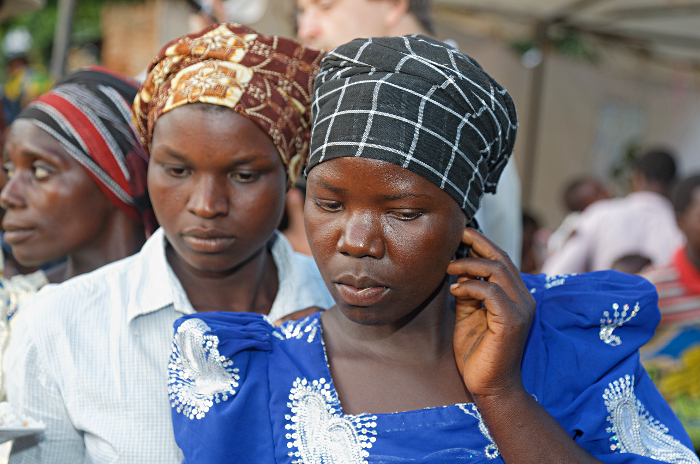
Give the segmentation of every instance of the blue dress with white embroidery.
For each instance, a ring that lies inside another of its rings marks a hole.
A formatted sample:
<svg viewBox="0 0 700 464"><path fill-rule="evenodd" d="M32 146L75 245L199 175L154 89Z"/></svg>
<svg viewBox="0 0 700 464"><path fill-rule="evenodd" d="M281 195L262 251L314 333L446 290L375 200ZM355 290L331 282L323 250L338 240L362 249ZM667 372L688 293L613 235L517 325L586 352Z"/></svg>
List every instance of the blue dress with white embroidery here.
<svg viewBox="0 0 700 464"><path fill-rule="evenodd" d="M503 463L500 453L475 405L463 404L390 414L344 415L326 361L319 313L275 329L260 315L237 313L208 313L185 316L177 321L170 366L169 388L175 437L189 464L201 464L230 462L290 464L373 463ZM522 376L524 386L582 448L604 463L699 463L687 435L639 363L637 349L650 339L659 320L655 288L644 279L609 271L572 276L521 276L538 303L523 359Z"/></svg>

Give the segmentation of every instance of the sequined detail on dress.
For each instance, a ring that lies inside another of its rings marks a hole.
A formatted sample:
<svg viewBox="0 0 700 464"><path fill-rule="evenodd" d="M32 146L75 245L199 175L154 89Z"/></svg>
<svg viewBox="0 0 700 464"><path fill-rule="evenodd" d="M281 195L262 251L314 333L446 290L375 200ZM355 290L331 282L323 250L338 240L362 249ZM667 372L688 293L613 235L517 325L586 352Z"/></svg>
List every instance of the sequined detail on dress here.
<svg viewBox="0 0 700 464"><path fill-rule="evenodd" d="M294 458L292 464L367 464L366 458L370 455L368 451L376 440L376 416L366 415L351 416L342 414L339 401L332 391L329 383L323 378L309 382L305 379L297 378L290 392L288 406L292 414L285 415L287 445L290 450L288 455Z"/></svg>
<svg viewBox="0 0 700 464"><path fill-rule="evenodd" d="M639 303L638 301L628 318L629 305L625 304L623 307L622 312L619 311L619 306L616 302L612 306L614 311L612 319L608 311L604 311L603 317L600 321L600 339L605 343L611 346L619 346L622 342L620 336L613 334L613 331L617 328L622 326L636 316L640 309Z"/></svg>
<svg viewBox="0 0 700 464"><path fill-rule="evenodd" d="M471 403L469 404L458 404L457 406L467 414L477 419L478 421L478 427L480 431L490 443L490 444L485 447L485 454L490 459L494 459L500 455L500 452L487 427L475 403Z"/></svg>
<svg viewBox="0 0 700 464"><path fill-rule="evenodd" d="M610 438L611 450L623 453L632 453L673 464L696 464L700 463L697 456L680 442L668 434L669 429L657 420L653 418L634 394L634 376L627 375L609 384L603 396L609 415L606 419L613 425L605 430L614 435Z"/></svg>
<svg viewBox="0 0 700 464"><path fill-rule="evenodd" d="M572 274L568 274L549 276L546 277L544 288L548 289L559 286L564 285L568 278L578 275L574 273Z"/></svg>
<svg viewBox="0 0 700 464"><path fill-rule="evenodd" d="M273 333L273 335L281 340L291 339L292 338L301 340L303 337L307 336L308 343L312 343L319 331L320 327L320 318L316 317L311 318L306 318L299 321L291 321L284 324L277 328Z"/></svg>
<svg viewBox="0 0 700 464"><path fill-rule="evenodd" d="M211 330L205 322L199 319L193 318L187 320L180 325L175 335L169 365L169 383L168 387L171 405L178 413L182 413L191 419L202 419L215 402L226 401L235 394L239 378L239 368L232 368L233 362L225 357L220 355L218 349L219 340L217 336L209 335L203 335Z"/></svg>

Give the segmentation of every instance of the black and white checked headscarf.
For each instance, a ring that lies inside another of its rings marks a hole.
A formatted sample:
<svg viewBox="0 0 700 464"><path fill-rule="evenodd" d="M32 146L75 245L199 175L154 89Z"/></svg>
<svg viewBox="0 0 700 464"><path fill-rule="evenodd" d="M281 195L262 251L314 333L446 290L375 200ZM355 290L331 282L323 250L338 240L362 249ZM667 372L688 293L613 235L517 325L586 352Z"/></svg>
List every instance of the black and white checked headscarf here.
<svg viewBox="0 0 700 464"><path fill-rule="evenodd" d="M485 72L474 60L445 44L424 36L413 36L358 39L338 47L324 58L314 87L313 118L310 157L306 173L321 162L341 157L365 157L389 162L405 168L425 178L447 192L461 207L471 221L485 192L495 192L498 180L513 150L518 125L515 106L509 94Z"/></svg>

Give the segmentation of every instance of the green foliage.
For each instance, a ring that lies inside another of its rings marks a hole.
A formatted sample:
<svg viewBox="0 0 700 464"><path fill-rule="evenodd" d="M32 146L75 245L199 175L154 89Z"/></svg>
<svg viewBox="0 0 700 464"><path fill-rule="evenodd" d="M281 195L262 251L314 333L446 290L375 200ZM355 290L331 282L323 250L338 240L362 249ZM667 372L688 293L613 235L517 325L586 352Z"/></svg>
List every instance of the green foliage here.
<svg viewBox="0 0 700 464"><path fill-rule="evenodd" d="M45 8L8 20L0 25L0 42L8 32L17 26L26 26L33 38L33 44L32 49L29 53L29 57L32 62L38 64L47 64L51 55L54 32L57 20L58 0L47 0ZM100 17L101 7L108 2L142 3L146 0L77 0L73 18L72 37L71 41L73 45L82 45L90 43L96 43L101 40ZM0 60L0 64L4 64L4 55Z"/></svg>
<svg viewBox="0 0 700 464"><path fill-rule="evenodd" d="M566 28L558 28L549 32L546 41L546 46L558 53L567 57L595 64L599 61L599 56L595 49L576 31ZM533 38L512 41L510 45L512 50L520 55L522 55L531 49L536 47L538 42Z"/></svg>

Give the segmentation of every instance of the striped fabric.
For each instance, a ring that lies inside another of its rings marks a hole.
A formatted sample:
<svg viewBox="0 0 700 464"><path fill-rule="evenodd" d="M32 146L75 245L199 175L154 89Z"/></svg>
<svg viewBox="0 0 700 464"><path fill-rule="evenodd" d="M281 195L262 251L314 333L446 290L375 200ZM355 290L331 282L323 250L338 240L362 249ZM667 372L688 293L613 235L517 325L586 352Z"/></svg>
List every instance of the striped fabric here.
<svg viewBox="0 0 700 464"><path fill-rule="evenodd" d="M164 234L160 228L146 243L140 253L59 285L46 286L18 313L6 361L8 399L18 413L43 421L47 427L46 432L38 436L16 440L10 460L14 464L80 464L175 464L181 462L182 455L174 440L168 394L168 362L171 351L174 321L183 315L195 313L183 288L166 259ZM271 250L278 272L279 288L270 316L273 320L311 305L326 308L334 304L311 257L295 253L286 239L280 233Z"/></svg>
<svg viewBox="0 0 700 464"><path fill-rule="evenodd" d="M660 326L688 321L700 321L700 272L690 261L685 252L685 248L677 251L671 264L667 266L647 271L642 275L655 285L659 296L659 307L661 311L661 319Z"/></svg>

